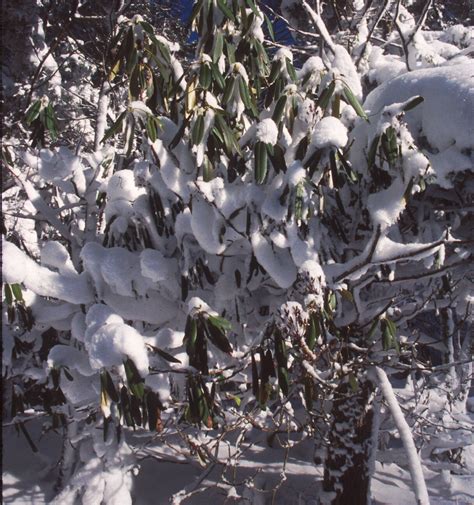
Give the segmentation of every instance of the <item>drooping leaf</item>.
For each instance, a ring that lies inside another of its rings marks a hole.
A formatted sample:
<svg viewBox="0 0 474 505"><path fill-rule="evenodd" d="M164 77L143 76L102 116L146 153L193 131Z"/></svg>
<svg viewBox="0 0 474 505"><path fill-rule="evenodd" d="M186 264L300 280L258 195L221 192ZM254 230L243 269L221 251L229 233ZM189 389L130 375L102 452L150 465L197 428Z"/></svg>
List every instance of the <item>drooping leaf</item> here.
<svg viewBox="0 0 474 505"><path fill-rule="evenodd" d="M278 383L280 388L282 392L285 396L288 396L289 390L289 380L288 371L287 369L282 367L278 367Z"/></svg>
<svg viewBox="0 0 474 505"><path fill-rule="evenodd" d="M417 96L412 99L404 106L403 111L406 112L411 110L416 107L423 102L424 102L424 98L421 96Z"/></svg>
<svg viewBox="0 0 474 505"><path fill-rule="evenodd" d="M119 396L116 389L113 381L108 371L104 369L101 373L101 381L104 389L107 393L110 398L113 402L118 403L119 401Z"/></svg>
<svg viewBox="0 0 474 505"><path fill-rule="evenodd" d="M374 166L378 147L379 146L380 136L378 135L373 138L373 139L370 146L367 157L367 162L369 171L373 166Z"/></svg>
<svg viewBox="0 0 474 505"><path fill-rule="evenodd" d="M222 54L224 45L224 39L222 31L219 30L215 36L213 53L212 54L212 59L214 64L216 64L219 60Z"/></svg>
<svg viewBox="0 0 474 505"><path fill-rule="evenodd" d="M267 174L268 166L268 152L265 143L257 141L254 148L255 160L255 179L257 184L263 184L265 180Z"/></svg>
<svg viewBox="0 0 474 505"><path fill-rule="evenodd" d="M264 17L268 32L272 41L275 42L275 36L272 23L268 16L265 14L264 13Z"/></svg>
<svg viewBox="0 0 474 505"><path fill-rule="evenodd" d="M11 288L9 284L7 283L5 283L4 288L5 294L5 298L7 305L11 306L13 303L13 297Z"/></svg>
<svg viewBox="0 0 474 505"><path fill-rule="evenodd" d="M206 90L210 87L212 80L212 73L209 64L205 63L201 65L199 75L199 83L202 88Z"/></svg>
<svg viewBox="0 0 474 505"><path fill-rule="evenodd" d="M153 350L155 352L161 357L165 360L169 362L180 364L182 363L181 361L167 352L161 349L154 346L150 346Z"/></svg>
<svg viewBox="0 0 474 505"><path fill-rule="evenodd" d="M30 106L27 110L25 116L25 120L28 125L32 125L31 124L34 120L38 118L41 109L42 103L41 99L38 99L30 105Z"/></svg>
<svg viewBox="0 0 474 505"><path fill-rule="evenodd" d="M331 81L331 82L328 87L323 90L318 99L316 102L316 108L319 107L323 110L325 110L328 106L331 98L335 90L336 85L335 81Z"/></svg>
<svg viewBox="0 0 474 505"><path fill-rule="evenodd" d="M197 117L193 126L192 133L191 137L193 145L199 145L201 142L203 138L204 132L204 119L203 115L199 114Z"/></svg>
<svg viewBox="0 0 474 505"><path fill-rule="evenodd" d="M24 301L23 298L22 290L20 285L16 283L12 284L11 285L11 290L17 302L22 302Z"/></svg>
<svg viewBox="0 0 474 505"><path fill-rule="evenodd" d="M127 111L123 111L105 134L101 141L103 143L112 137L118 132L121 127Z"/></svg>
<svg viewBox="0 0 474 505"><path fill-rule="evenodd" d="M278 100L276 103L272 116L273 121L277 124L279 124L282 118L285 108L287 100L287 95L282 95Z"/></svg>
<svg viewBox="0 0 474 505"><path fill-rule="evenodd" d="M205 327L207 331L207 335L209 339L218 349L227 354L230 354L234 351L230 343L225 334L225 330L223 330L221 326L215 325L208 319Z"/></svg>
<svg viewBox="0 0 474 505"><path fill-rule="evenodd" d="M226 17L232 21L236 21L235 17L232 11L227 5L226 0L217 0L217 4L219 8Z"/></svg>
<svg viewBox="0 0 474 505"><path fill-rule="evenodd" d="M358 116L363 118L364 119L365 119L368 123L369 119L367 115L359 101L352 91L348 86L344 85L343 91L344 95L344 96L347 101L353 108Z"/></svg>
<svg viewBox="0 0 474 505"><path fill-rule="evenodd" d="M289 75L293 82L296 82L297 80L297 75L295 71L294 67L290 60L287 57L286 60L286 68Z"/></svg>

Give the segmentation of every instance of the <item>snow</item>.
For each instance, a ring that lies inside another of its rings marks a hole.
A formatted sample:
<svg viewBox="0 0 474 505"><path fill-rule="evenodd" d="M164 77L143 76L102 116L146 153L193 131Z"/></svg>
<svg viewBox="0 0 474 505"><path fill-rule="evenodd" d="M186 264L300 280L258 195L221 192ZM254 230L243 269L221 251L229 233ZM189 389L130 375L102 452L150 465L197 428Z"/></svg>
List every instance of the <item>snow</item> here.
<svg viewBox="0 0 474 505"><path fill-rule="evenodd" d="M38 163L39 175L47 182L66 180L72 177L76 171L81 169L80 161L80 157L75 155L66 147L60 147L53 151L46 149L41 149Z"/></svg>
<svg viewBox="0 0 474 505"><path fill-rule="evenodd" d="M91 368L86 354L80 350L67 345L56 345L49 351L47 363L49 367L54 367L65 366L71 369L75 369L82 375L87 377L92 375L96 372Z"/></svg>
<svg viewBox="0 0 474 505"><path fill-rule="evenodd" d="M429 505L430 502L421 465L413 439L411 430L404 417L402 411L393 391L392 387L384 370L376 366L375 371L379 385L393 417L403 443L405 448L417 502L421 505Z"/></svg>
<svg viewBox="0 0 474 505"><path fill-rule="evenodd" d="M63 275L52 271L45 267L39 265L16 246L9 241L3 241L2 247L4 256L2 270L4 281L10 284L19 283L39 295L55 298L75 304L88 303L93 300L93 294L85 275L81 274L69 275Z"/></svg>
<svg viewBox="0 0 474 505"><path fill-rule="evenodd" d="M252 247L257 260L277 284L280 287L285 289L291 286L296 279L296 269L290 255L289 249L281 249L277 247L273 247L259 232L255 232L251 238Z"/></svg>
<svg viewBox="0 0 474 505"><path fill-rule="evenodd" d="M474 91L466 76L472 72L472 64L463 63L413 71L406 73L387 82L370 93L363 106L371 118L371 125L359 123L352 135L355 140L354 152L358 152L358 144L364 141L364 131L371 139L377 122L373 115L378 116L386 105L403 102L414 96L422 96L425 100L412 110L406 112L403 119L407 124L409 130L415 140L424 137L432 149L424 153L430 162L434 155L432 165L438 160L441 166L440 183L446 187L448 183L447 177L448 169L443 161L443 154L446 150L455 157L450 172L466 170L468 163L467 155L463 157L463 152L474 147L474 117L471 112L474 108ZM364 167L362 159L354 157L354 162Z"/></svg>
<svg viewBox="0 0 474 505"><path fill-rule="evenodd" d="M313 131L311 139L311 145L319 149L330 147L341 148L345 146L348 140L347 129L343 123L338 119L334 117L326 117L317 123Z"/></svg>
<svg viewBox="0 0 474 505"><path fill-rule="evenodd" d="M95 369L100 369L104 367L121 366L128 356L134 362L141 376L144 377L148 374L149 363L147 351L143 337L132 327L124 323L122 318L113 312L105 306L99 305L93 305L89 310L92 314L86 316L86 321L88 325L86 333L86 345L88 350L90 365Z"/></svg>
<svg viewBox="0 0 474 505"><path fill-rule="evenodd" d="M362 99L362 88L359 75L350 55L344 47L340 45L336 45L334 48L334 54L330 58L330 66L334 79L341 79L351 90L354 95L360 100Z"/></svg>
<svg viewBox="0 0 474 505"><path fill-rule="evenodd" d="M33 8L31 60L37 64L46 56L34 95L55 106L60 122L60 137L31 148L26 124L16 124L19 103L28 102L29 84L22 78L12 99L16 112L7 114L9 137L5 143L14 161L3 160L15 179L13 190L5 192L4 282L21 285L24 302L15 301L3 310L6 454L4 470L4 501L12 503L49 503L124 504L238 502L313 505L330 497L323 492L325 435L331 428L331 408L338 386L352 373L362 380L369 366L381 366L369 378L377 388L377 428L371 438L380 450L370 460L375 470L369 498L376 503L424 503L473 502L472 403L466 378L472 376L466 315L472 296L469 280L469 172L473 167L473 110L471 29L458 25L437 32L416 26L418 18L400 4L398 21L406 38L417 30L405 59L398 32L384 22L392 16L395 2L353 2L355 16L339 20L349 28L342 33L329 19L331 12L322 4L283 0L281 12L291 11L292 36L296 41L311 22L318 34L288 48L264 41L263 16L244 5L236 17L245 12L250 22L224 20L223 6L234 9L240 2L202 2L199 25L209 37L197 43L194 63L162 35L155 37L171 51L170 61L157 49L158 64L138 47L140 61L157 76L158 105L130 100L129 73L99 88L92 77L98 69L78 50L57 64L47 46L54 24L43 22ZM101 396L100 371L107 368L118 388L126 381L123 363L129 358L137 365L146 389L159 394L163 431L150 433L146 427L125 427L122 406ZM208 345L209 375L195 373L183 341L187 317L219 316L230 322L235 361ZM275 355L275 328L280 331L288 347L290 394L287 399L272 376L267 406L259 406L251 389L250 353L255 353L260 376L265 371L258 347ZM202 428L182 420L190 398L189 385L199 381L216 388L218 429ZM280 73L274 87L289 98L279 126L271 118L276 102L263 104L267 90L260 90L247 51L262 60L260 41ZM216 83L207 92L198 85L199 64L212 62L216 29L221 30L227 43L215 66L234 85L228 104L221 104L222 92ZM366 91L375 87L364 102L370 121L358 117L353 107L341 102L340 120L314 105L333 80L338 94L348 86L361 102ZM283 150L286 169L269 171L266 184L255 185L252 168L256 140ZM367 169L368 147L389 127L395 128L400 155L395 162L376 157L376 166ZM373 345L358 340L384 311L396 324L400 350L381 351L381 325L375 329ZM54 413L65 415L66 426L52 427L53 418L36 403L37 390L56 388L50 376L54 367L67 404L51 405ZM214 139L208 143L216 113L222 114L244 154L228 155ZM99 150L108 119L125 110L127 121L137 119L134 132L118 133ZM359 181L336 180L330 158L336 150L346 150ZM257 118L246 109L240 96L239 78L246 82L259 110ZM309 415L301 381L305 377L316 386L315 416ZM133 19L119 18L139 43L148 37L137 14ZM310 317L319 319L321 333L311 351L305 341ZM198 146L189 138L198 113L204 115L204 138ZM30 453L20 429L24 424L46 457ZM142 127L152 114L161 124L153 143ZM319 149L320 160L311 181L304 164ZM11 416L12 395L23 395L26 410ZM21 319L23 306L35 316L33 330L27 331ZM62 56L77 43L66 36L53 54ZM207 155L214 165L209 181L202 178ZM160 197L159 224L150 197L155 194ZM379 4L385 17L371 34ZM419 95L425 100L408 112L404 107ZM237 48L239 63L231 63L230 46ZM289 76L287 63L295 61L296 80ZM441 354L458 362L437 366ZM158 351L163 350L181 361L172 364ZM306 154L300 156L303 138L310 141ZM184 134L174 147L169 146L179 130ZM112 416L107 436L103 416ZM133 141L129 155L123 151L128 139ZM440 283L446 272L450 293ZM15 437L11 424L20 430L20 438ZM117 16L127 6L119 1ZM463 464L453 462L463 452Z"/></svg>
<svg viewBox="0 0 474 505"><path fill-rule="evenodd" d="M403 198L405 190L405 185L401 179L397 178L388 189L379 192L371 195L368 198L367 207L371 215L374 224L380 225L385 229L396 222L400 214L405 209L405 202Z"/></svg>
<svg viewBox="0 0 474 505"><path fill-rule="evenodd" d="M58 269L59 273L66 275L69 274L77 274L77 273L73 265L68 252L64 245L57 241L49 240L41 247L41 265Z"/></svg>
<svg viewBox="0 0 474 505"><path fill-rule="evenodd" d="M197 195L193 197L193 207L191 217L191 227L194 235L200 246L207 252L211 254L222 254L226 248L222 235L222 231L225 231L225 226L223 220L217 216L212 206L201 197Z"/></svg>
<svg viewBox="0 0 474 505"><path fill-rule="evenodd" d="M272 146L276 144L278 139L278 128L274 121L270 118L267 118L258 123L256 131L256 139L261 142L272 145Z"/></svg>
<svg viewBox="0 0 474 505"><path fill-rule="evenodd" d="M163 281L174 276L177 269L177 261L171 258L167 258L159 251L151 249L145 249L140 254L140 267L142 276L152 280L154 282Z"/></svg>

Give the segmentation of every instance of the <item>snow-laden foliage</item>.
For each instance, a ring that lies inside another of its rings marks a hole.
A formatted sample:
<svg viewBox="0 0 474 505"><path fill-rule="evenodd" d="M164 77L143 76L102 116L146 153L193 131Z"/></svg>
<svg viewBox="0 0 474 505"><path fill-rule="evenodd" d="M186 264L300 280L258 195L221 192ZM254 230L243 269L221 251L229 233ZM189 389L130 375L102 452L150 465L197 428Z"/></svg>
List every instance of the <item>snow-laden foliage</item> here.
<svg viewBox="0 0 474 505"><path fill-rule="evenodd" d="M259 432L284 439L287 449L310 437L325 468L319 500L330 503L367 503L377 449L394 442L394 423L405 448L417 501L425 505L429 500L420 462L451 461L471 443L466 409L470 369L470 313L472 286L470 218L474 138L472 72L467 29L458 24L445 31L421 31L427 12L416 18L399 2L349 2L338 29L332 29L333 12L298 1L283 2L281 11L299 34L298 8L312 21L318 46L274 48L272 22L278 14L250 0L235 2L198 0L189 22L199 37L192 59L137 12L128 14L125 3L107 16L108 42L99 65L87 51L68 56L65 47L37 52L45 81L39 95L35 81L17 94L26 97L22 124L10 127L2 158L13 182L4 196L3 280L4 284L3 370L10 420L27 435L27 420L44 414L46 429L63 429L64 442L55 489L56 503L132 503L132 476L140 457L157 455L160 447L176 458L196 460L202 466L237 466L245 439ZM241 482L223 473L218 485L233 499L252 500L252 480ZM382 44L377 25L388 16L397 27ZM65 45L75 50L86 35L77 28L76 38L63 35ZM401 409L389 380L394 375L407 410ZM196 490L183 490L172 498L177 504L193 496ZM93 104L93 116L81 117L82 100ZM67 16L67 26L87 14L80 9ZM37 35L45 42L41 19L37 16ZM424 407L431 400L440 408Z"/></svg>

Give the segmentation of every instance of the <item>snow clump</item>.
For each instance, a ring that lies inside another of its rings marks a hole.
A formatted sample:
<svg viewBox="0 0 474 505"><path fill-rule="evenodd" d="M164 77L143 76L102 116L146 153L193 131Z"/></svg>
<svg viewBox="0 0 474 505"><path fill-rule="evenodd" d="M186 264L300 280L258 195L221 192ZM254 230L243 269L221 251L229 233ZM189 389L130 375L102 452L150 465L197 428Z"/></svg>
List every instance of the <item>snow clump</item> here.
<svg viewBox="0 0 474 505"><path fill-rule="evenodd" d="M348 140L347 129L341 121L334 117L324 117L316 126L312 135L311 143L314 147L319 148L332 147L341 148L345 146Z"/></svg>
<svg viewBox="0 0 474 505"><path fill-rule="evenodd" d="M275 145L278 139L278 128L275 123L271 118L263 119L257 126L256 137L257 140L271 145Z"/></svg>

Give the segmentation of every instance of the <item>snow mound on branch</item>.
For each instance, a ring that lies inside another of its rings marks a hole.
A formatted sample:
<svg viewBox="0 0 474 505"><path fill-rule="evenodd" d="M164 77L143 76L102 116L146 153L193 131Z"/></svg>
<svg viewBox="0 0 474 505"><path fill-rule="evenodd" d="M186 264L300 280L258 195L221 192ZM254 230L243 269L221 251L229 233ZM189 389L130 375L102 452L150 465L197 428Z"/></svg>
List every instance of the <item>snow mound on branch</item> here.
<svg viewBox="0 0 474 505"><path fill-rule="evenodd" d="M348 86L356 97L360 100L362 99L362 87L360 81L359 75L350 55L344 47L340 45L336 45L334 49L334 54L330 63L330 67L334 78L338 79L341 78Z"/></svg>
<svg viewBox="0 0 474 505"><path fill-rule="evenodd" d="M255 232L251 238L252 247L256 258L259 263L273 279L279 287L285 289L291 286L296 279L296 268L290 254L289 249L282 249L278 247L273 247L259 232Z"/></svg>
<svg viewBox="0 0 474 505"><path fill-rule="evenodd" d="M88 326L86 333L86 344L89 354L89 360L92 368L97 369L104 367L118 366L123 364L127 357L131 359L135 364L140 375L144 377L148 375L149 362L145 343L143 338L133 327L126 325L121 317L113 313L107 306L95 304L90 308L86 317L86 322Z"/></svg>
<svg viewBox="0 0 474 505"><path fill-rule="evenodd" d="M387 105L403 102L414 96L422 96L424 101L413 109L405 113L404 118L410 132L416 141L424 140L430 145L430 152L425 153L438 176L438 183L446 188L451 186L447 177L449 173L473 168L474 162L467 154L474 146L474 89L472 85L473 67L472 63L462 63L455 65L446 65L441 67L418 70L401 75L387 82L370 93L364 105L364 109L369 111L370 123L360 121L352 133L355 143L352 150L353 155L352 160L357 166L366 166L365 159L368 141L376 134L377 119ZM449 157L444 156L445 151L449 151ZM448 168L451 159L452 163Z"/></svg>
<svg viewBox="0 0 474 505"><path fill-rule="evenodd" d="M348 140L347 129L341 121L334 117L325 117L315 126L312 136L311 143L315 148L335 147L340 148L344 147Z"/></svg>
<svg viewBox="0 0 474 505"><path fill-rule="evenodd" d="M257 126L256 132L256 136L257 140L271 145L275 145L278 139L278 128L275 123L270 117L261 121Z"/></svg>
<svg viewBox="0 0 474 505"><path fill-rule="evenodd" d="M49 183L57 180L65 180L71 178L77 170L81 169L80 157L75 155L67 147L60 147L54 151L47 149L41 149L38 161L39 176Z"/></svg>
<svg viewBox="0 0 474 505"><path fill-rule="evenodd" d="M27 288L39 295L55 298L75 304L88 303L93 300L93 294L87 280L86 276L77 274L62 275L39 265L13 244L7 241L3 241L3 281L12 284L22 284Z"/></svg>

